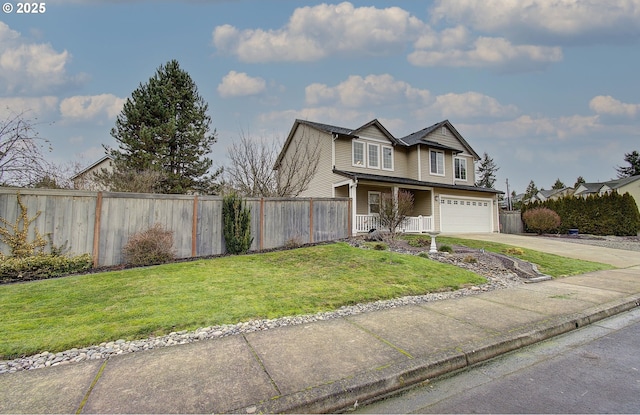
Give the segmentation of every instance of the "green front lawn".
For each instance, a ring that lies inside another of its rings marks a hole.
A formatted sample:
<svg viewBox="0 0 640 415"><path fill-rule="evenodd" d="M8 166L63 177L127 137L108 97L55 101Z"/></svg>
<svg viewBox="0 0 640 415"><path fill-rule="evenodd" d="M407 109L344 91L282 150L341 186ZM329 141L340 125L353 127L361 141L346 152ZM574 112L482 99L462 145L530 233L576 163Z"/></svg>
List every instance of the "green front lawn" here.
<svg viewBox="0 0 640 415"><path fill-rule="evenodd" d="M450 237L440 237L436 237L437 245L450 245L448 246L460 245L508 255L516 257L535 264L541 272L554 277L561 277L586 273L596 271L616 268L611 265L600 263L568 258L523 248L519 248L523 253L517 254L510 250L514 246L491 242ZM408 235L403 237L410 241L419 237L412 235Z"/></svg>
<svg viewBox="0 0 640 415"><path fill-rule="evenodd" d="M253 319L271 318L333 310L345 305L446 290L454 290L467 285L482 284L486 279L466 270L415 256L355 248L345 242L271 253L228 257L69 277L0 286L0 357L7 358L47 351L53 352L120 339L132 339L221 324L232 324Z"/></svg>

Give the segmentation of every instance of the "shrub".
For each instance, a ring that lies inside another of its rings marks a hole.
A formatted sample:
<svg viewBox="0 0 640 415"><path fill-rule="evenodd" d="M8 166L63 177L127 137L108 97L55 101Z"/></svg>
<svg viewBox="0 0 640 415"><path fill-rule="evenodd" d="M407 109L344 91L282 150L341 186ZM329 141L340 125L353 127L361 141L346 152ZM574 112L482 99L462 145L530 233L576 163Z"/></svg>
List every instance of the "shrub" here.
<svg viewBox="0 0 640 415"><path fill-rule="evenodd" d="M92 259L89 254L85 254L77 256L62 256L50 254L40 254L27 257L12 257L0 259L0 282L6 282L42 279L57 277L73 273L86 271L92 267Z"/></svg>
<svg viewBox="0 0 640 415"><path fill-rule="evenodd" d="M152 265L168 262L174 259L175 255L173 249L173 232L163 228L161 224L157 223L154 226L146 230L135 234L130 237L123 249L124 260L126 264L135 266Z"/></svg>
<svg viewBox="0 0 640 415"><path fill-rule="evenodd" d="M251 216L250 209L246 207L242 199L235 194L232 194L224 197L222 210L223 222L223 231L225 242L227 252L231 254L242 254L247 252L251 246L253 239L251 236Z"/></svg>
<svg viewBox="0 0 640 415"><path fill-rule="evenodd" d="M409 239L407 242L410 246L415 247L426 247L430 246L430 239L420 236L421 237L413 238Z"/></svg>
<svg viewBox="0 0 640 415"><path fill-rule="evenodd" d="M525 254L523 253L525 253L523 249L515 247L510 247L505 250L505 253L509 255L515 255L520 256Z"/></svg>
<svg viewBox="0 0 640 415"><path fill-rule="evenodd" d="M468 263L472 263L474 264L478 262L477 258L472 255L467 255L463 258L463 262Z"/></svg>
<svg viewBox="0 0 640 415"><path fill-rule="evenodd" d="M451 246L447 245L443 245L439 247L438 251L442 252L446 252L451 253L453 252L453 248Z"/></svg>
<svg viewBox="0 0 640 415"><path fill-rule="evenodd" d="M39 210L34 217L29 218L27 208L22 201L19 193L17 193L17 201L20 211L20 213L12 225L4 218L0 218L0 222L5 226L0 229L0 240L6 244L11 249L11 256L15 257L24 258L36 254L42 254L47 242L39 232L37 228L34 229L35 236L33 241L29 241L28 235L30 225L40 216L41 212Z"/></svg>
<svg viewBox="0 0 640 415"><path fill-rule="evenodd" d="M547 208L534 208L523 213L522 218L528 229L538 233L539 234L556 230L560 226L561 222L560 216L552 210Z"/></svg>

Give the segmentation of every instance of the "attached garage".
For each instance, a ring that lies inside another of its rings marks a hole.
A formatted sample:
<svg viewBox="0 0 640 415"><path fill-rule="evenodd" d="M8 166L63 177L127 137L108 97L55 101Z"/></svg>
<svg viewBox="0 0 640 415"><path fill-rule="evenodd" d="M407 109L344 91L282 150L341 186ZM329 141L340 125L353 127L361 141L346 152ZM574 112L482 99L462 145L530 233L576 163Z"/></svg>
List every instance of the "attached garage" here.
<svg viewBox="0 0 640 415"><path fill-rule="evenodd" d="M440 210L441 232L446 233L472 233L493 232L493 207L492 199L470 198L440 195Z"/></svg>

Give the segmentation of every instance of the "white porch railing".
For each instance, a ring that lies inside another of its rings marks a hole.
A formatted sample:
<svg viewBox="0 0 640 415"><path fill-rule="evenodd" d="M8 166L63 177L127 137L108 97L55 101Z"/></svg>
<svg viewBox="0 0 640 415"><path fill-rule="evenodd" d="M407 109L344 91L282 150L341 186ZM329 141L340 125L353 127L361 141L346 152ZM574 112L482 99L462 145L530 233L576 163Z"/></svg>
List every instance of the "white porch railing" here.
<svg viewBox="0 0 640 415"><path fill-rule="evenodd" d="M399 227L399 231L407 233L420 233L433 231L433 216L418 216L416 217L408 217L404 223ZM355 228L356 232L362 233L363 232L368 232L372 229L380 229L379 219L377 215L356 215Z"/></svg>

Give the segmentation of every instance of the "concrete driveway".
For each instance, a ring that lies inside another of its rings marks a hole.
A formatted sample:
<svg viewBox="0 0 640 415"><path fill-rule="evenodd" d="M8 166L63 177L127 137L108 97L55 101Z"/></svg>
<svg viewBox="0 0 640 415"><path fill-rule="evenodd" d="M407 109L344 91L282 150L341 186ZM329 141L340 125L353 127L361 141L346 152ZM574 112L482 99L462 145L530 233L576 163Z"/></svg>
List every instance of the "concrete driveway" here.
<svg viewBox="0 0 640 415"><path fill-rule="evenodd" d="M535 250L543 252L571 258L608 264L618 268L623 268L640 267L640 253L636 251L629 251L569 242L541 236L535 235L492 233L472 233L470 234L443 234L440 236L447 236L501 243Z"/></svg>

